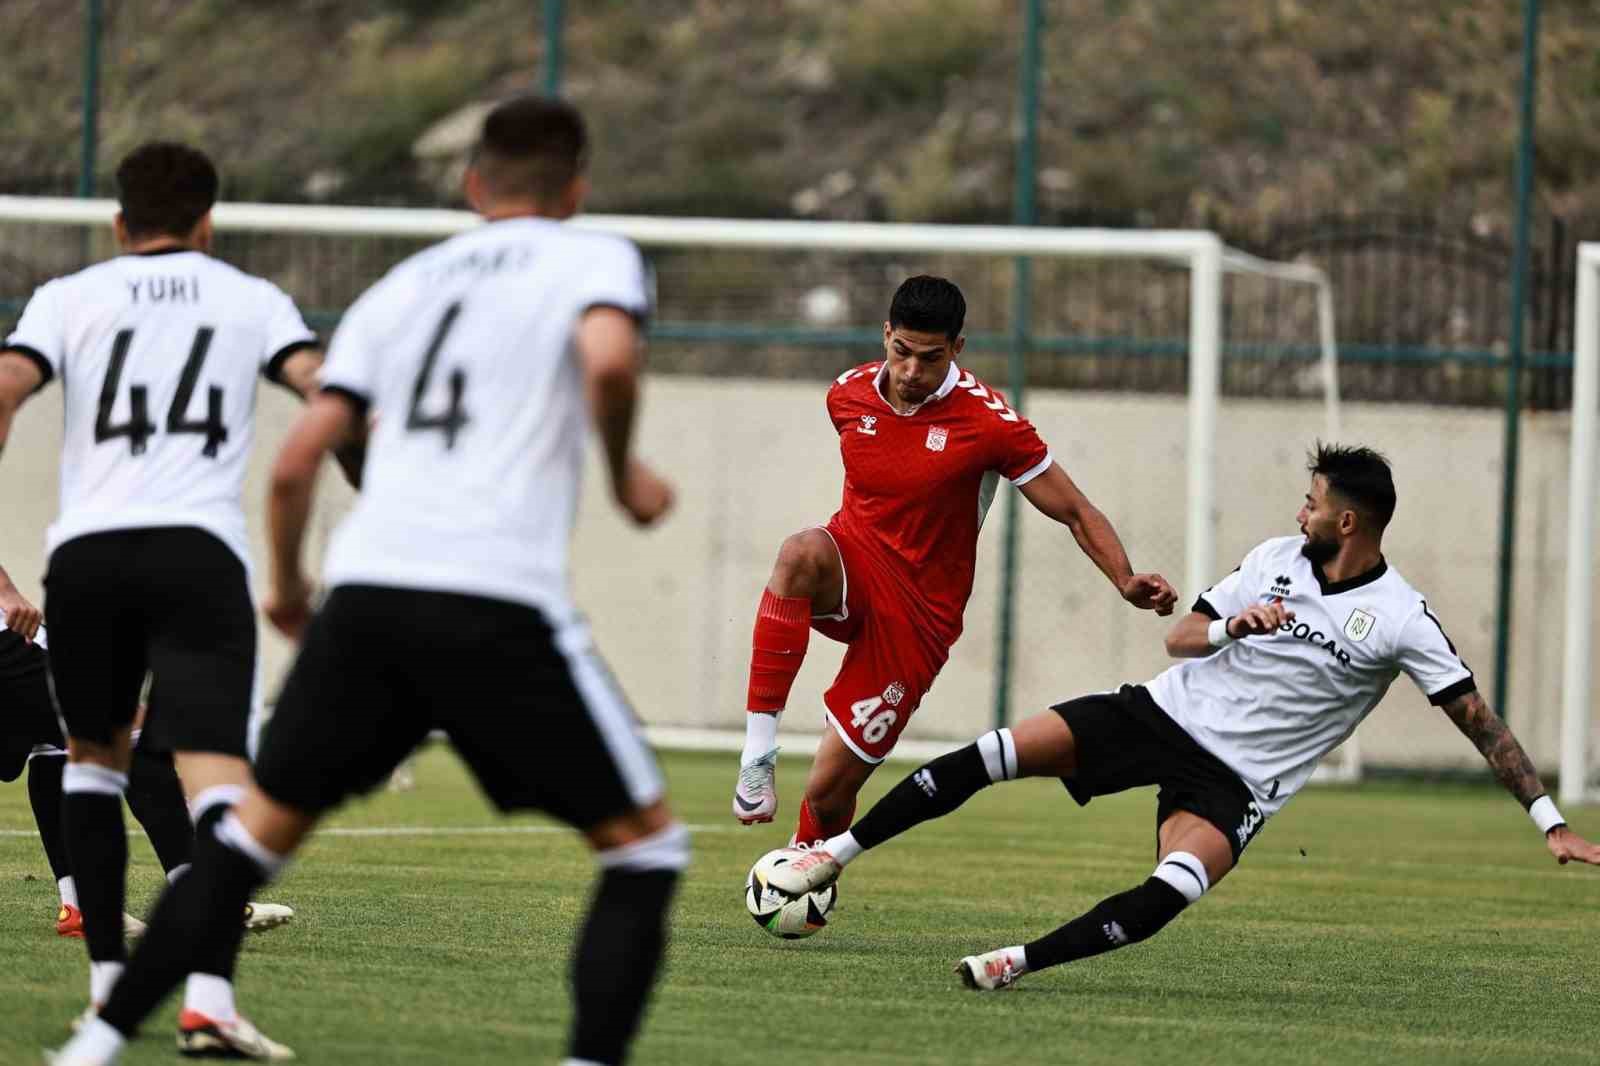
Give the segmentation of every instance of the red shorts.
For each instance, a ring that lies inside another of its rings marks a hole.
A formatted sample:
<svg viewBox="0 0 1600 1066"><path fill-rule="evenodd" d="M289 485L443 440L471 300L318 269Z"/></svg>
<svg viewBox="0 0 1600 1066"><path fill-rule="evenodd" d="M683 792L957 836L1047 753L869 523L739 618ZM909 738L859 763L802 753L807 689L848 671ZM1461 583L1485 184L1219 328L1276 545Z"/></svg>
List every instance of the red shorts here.
<svg viewBox="0 0 1600 1066"><path fill-rule="evenodd" d="M845 576L844 599L839 615L813 617L812 629L848 647L836 679L823 696L830 723L848 747L869 764L883 761L894 745L949 656L949 645L934 638L904 610L906 588L849 535L832 526L824 528L838 548Z"/></svg>

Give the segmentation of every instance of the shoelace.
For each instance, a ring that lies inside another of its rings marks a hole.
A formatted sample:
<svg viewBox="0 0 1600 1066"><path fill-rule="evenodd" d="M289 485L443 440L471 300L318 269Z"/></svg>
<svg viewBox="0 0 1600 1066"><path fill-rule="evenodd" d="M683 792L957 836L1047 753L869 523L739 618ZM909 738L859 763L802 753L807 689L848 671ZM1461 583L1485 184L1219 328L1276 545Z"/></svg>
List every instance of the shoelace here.
<svg viewBox="0 0 1600 1066"><path fill-rule="evenodd" d="M774 749L748 764L740 768L740 785L746 792L754 792L762 789L770 783L770 779L775 769L776 758L779 749Z"/></svg>

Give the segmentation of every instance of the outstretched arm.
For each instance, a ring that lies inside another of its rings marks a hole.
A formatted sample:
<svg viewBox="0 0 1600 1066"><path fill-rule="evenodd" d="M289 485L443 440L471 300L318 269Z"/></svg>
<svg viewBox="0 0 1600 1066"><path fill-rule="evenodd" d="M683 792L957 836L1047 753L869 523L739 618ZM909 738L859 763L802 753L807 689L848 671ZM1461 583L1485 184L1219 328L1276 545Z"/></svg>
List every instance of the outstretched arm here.
<svg viewBox="0 0 1600 1066"><path fill-rule="evenodd" d="M1236 615L1223 619L1216 619L1198 610L1189 612L1169 629L1165 639L1166 653L1175 658L1206 657L1235 640L1273 632L1286 622L1294 620L1295 614L1283 606L1281 599L1275 598L1268 603L1251 605Z"/></svg>
<svg viewBox="0 0 1600 1066"><path fill-rule="evenodd" d="M35 390L44 382L44 376L37 365L30 359L12 350L0 350L0 453L4 449L15 413Z"/></svg>
<svg viewBox="0 0 1600 1066"><path fill-rule="evenodd" d="M1443 704L1442 710L1478 749L1502 785L1527 809L1546 797L1545 790L1530 758L1504 722L1494 714L1480 694L1473 689ZM1549 828L1545 833L1548 849L1563 864L1573 859L1592 864L1600 864L1600 847L1579 836L1562 822ZM1546 800L1547 809L1553 812L1555 807Z"/></svg>
<svg viewBox="0 0 1600 1066"><path fill-rule="evenodd" d="M314 397L285 440L273 468L268 505L271 569L270 591L262 608L275 627L292 639L298 639L310 617L310 585L301 566L302 545L313 502L316 476L323 456L348 437L353 426L360 425L360 417L350 399L339 393L325 392Z"/></svg>
<svg viewBox="0 0 1600 1066"><path fill-rule="evenodd" d="M278 372L278 381L308 404L320 389L320 373L324 360L324 353L318 348L303 348L296 351L285 360ZM352 422L347 438L335 444L331 452L351 486L360 489L367 437L367 423L360 418Z"/></svg>
<svg viewBox="0 0 1600 1066"><path fill-rule="evenodd" d="M1159 573L1135 574L1119 537L1108 519L1088 500L1058 463L1052 463L1049 469L1020 487L1022 494L1041 513L1068 527L1080 548L1112 583L1127 602L1142 609L1152 609L1164 617L1172 613L1178 595Z"/></svg>

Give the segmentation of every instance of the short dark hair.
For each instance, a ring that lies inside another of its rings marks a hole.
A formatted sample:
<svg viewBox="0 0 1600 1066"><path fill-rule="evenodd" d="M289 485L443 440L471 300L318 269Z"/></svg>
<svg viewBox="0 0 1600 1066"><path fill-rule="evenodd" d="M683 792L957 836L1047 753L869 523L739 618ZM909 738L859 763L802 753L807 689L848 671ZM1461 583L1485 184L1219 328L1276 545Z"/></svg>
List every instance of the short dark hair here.
<svg viewBox="0 0 1600 1066"><path fill-rule="evenodd" d="M961 334L967 305L960 289L946 278L919 274L907 279L895 291L888 316L891 328L902 327L922 332L942 333L952 342Z"/></svg>
<svg viewBox="0 0 1600 1066"><path fill-rule="evenodd" d="M473 163L493 195L530 198L543 203L561 194L584 169L588 154L588 136L585 122L576 108L563 100L535 95L520 95L498 105L486 116Z"/></svg>
<svg viewBox="0 0 1600 1066"><path fill-rule="evenodd" d="M1380 532L1387 526L1395 511L1397 500L1389 462L1385 456L1368 447L1325 444L1319 441L1314 451L1308 453L1308 469L1312 475L1321 475L1326 479L1329 491L1338 494L1371 519Z"/></svg>
<svg viewBox="0 0 1600 1066"><path fill-rule="evenodd" d="M216 203L219 186L219 175L211 161L203 152L184 144L172 142L150 142L137 147L120 162L115 174L122 218L129 235L135 237L166 236L185 237Z"/></svg>

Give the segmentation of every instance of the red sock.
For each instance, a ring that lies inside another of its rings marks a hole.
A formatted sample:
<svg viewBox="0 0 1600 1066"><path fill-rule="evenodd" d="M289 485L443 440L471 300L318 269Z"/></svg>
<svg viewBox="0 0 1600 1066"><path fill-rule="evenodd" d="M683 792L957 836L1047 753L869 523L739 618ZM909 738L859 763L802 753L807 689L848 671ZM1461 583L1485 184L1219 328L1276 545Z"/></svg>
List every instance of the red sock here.
<svg viewBox="0 0 1600 1066"><path fill-rule="evenodd" d="M809 637L811 604L808 597L780 597L768 589L763 592L755 621L747 700L747 710L769 712L784 710L792 686L803 661Z"/></svg>
<svg viewBox="0 0 1600 1066"><path fill-rule="evenodd" d="M842 817L825 822L817 818L813 813L807 800L802 799L794 838L796 842L809 844L816 841L825 840L846 831L853 821L856 805L853 799L848 810Z"/></svg>

